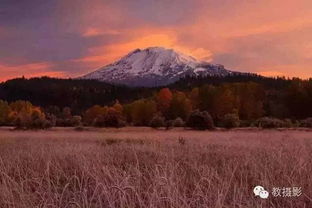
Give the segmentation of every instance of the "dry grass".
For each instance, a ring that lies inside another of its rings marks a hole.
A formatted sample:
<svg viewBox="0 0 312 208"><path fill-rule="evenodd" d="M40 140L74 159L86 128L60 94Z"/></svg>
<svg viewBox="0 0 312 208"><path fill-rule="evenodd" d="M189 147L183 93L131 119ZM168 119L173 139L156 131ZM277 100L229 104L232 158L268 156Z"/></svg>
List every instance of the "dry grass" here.
<svg viewBox="0 0 312 208"><path fill-rule="evenodd" d="M176 130L166 131L159 131L142 128L124 129L118 130L97 130L78 132L62 129L50 131L26 132L0 130L0 207L16 207L21 208L44 207L125 207L129 208L144 207L174 208L245 207L249 208L260 207L295 207L312 207L312 133L303 131L247 131L203 132ZM296 198L271 198L267 200L262 200L253 196L252 190L255 185L262 185L269 190L273 187L289 187L298 186L303 188L303 196Z"/></svg>

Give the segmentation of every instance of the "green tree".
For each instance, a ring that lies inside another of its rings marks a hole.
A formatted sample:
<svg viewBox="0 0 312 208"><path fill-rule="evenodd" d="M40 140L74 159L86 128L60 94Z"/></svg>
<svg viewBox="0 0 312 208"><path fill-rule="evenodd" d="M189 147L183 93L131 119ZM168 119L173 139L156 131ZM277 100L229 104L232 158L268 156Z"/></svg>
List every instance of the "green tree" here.
<svg viewBox="0 0 312 208"><path fill-rule="evenodd" d="M196 109L200 107L199 104L199 89L200 88L197 87L193 88L189 94L189 99L190 97L191 103L193 108Z"/></svg>
<svg viewBox="0 0 312 208"><path fill-rule="evenodd" d="M203 130L210 129L214 129L214 122L211 116L207 111L202 111L196 110L192 112L189 117L186 124L187 126L192 128L194 129Z"/></svg>
<svg viewBox="0 0 312 208"><path fill-rule="evenodd" d="M200 87L198 91L198 101L197 101L199 109L202 110L212 112L214 111L214 105L217 94L217 87L210 85L205 85L201 87Z"/></svg>

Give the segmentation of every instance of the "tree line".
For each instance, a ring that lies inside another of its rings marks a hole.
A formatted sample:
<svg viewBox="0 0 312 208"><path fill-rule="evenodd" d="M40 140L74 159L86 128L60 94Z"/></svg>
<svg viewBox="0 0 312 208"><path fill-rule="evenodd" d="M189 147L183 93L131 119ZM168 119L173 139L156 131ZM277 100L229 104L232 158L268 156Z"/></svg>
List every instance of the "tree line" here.
<svg viewBox="0 0 312 208"><path fill-rule="evenodd" d="M78 108L73 110L72 106L79 106L79 102L86 103L87 96L80 100L79 92L74 104L70 106L65 106L62 100L55 100L51 106L48 102L41 106L27 101L18 100L10 101L0 101L0 125L16 126L18 128L49 128L53 126L85 126L108 127L136 126L167 127L188 127L200 129L212 129L216 126L228 128L253 126L266 128L287 127L312 127L312 80L306 80L277 78L279 79L267 79L259 77L252 77L248 80L244 77L238 77L222 78L230 80L226 82L219 77L212 83L204 79L212 79L207 77L198 79L192 78L190 82L186 82L187 78L168 87L147 89L148 88L129 88L122 86L115 86L105 85L105 92L109 92L107 98L93 97L91 103L84 105L85 109ZM90 85L80 86L80 91L87 92L84 87L90 89L95 85L92 81L88 81ZM8 85L2 84L2 90L6 88ZM71 86L77 85L74 80ZM54 88L62 89L59 85ZM246 79L244 82L236 80ZM100 82L95 84L103 86ZM220 78L220 83L215 81ZM40 99L35 102L40 104ZM100 88L92 88L96 91ZM97 103L96 99L102 101ZM102 104L103 99L107 101ZM63 103L57 106L58 102ZM121 89L126 89L123 93ZM188 83L183 85L180 83ZM12 85L10 91L12 92ZM46 78L49 81L54 82Z"/></svg>

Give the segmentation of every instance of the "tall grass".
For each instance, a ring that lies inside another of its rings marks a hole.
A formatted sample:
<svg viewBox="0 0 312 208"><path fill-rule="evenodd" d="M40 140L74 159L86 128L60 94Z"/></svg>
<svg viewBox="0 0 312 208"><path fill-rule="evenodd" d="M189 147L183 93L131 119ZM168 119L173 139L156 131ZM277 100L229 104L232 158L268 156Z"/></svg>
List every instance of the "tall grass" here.
<svg viewBox="0 0 312 208"><path fill-rule="evenodd" d="M144 207L174 208L245 207L249 208L260 207L294 207L312 207L312 134L307 132L285 131L287 132L270 131L246 132L242 131L224 132L162 131L120 130L120 133L114 131L106 132L73 132L69 131L27 132L16 132L0 131L0 208L11 207L25 208L40 207L44 208L61 207L125 207L129 208ZM270 190L274 187L302 187L303 196L295 198L275 198L271 196L266 200L260 199L254 196L252 190L255 185L261 185Z"/></svg>

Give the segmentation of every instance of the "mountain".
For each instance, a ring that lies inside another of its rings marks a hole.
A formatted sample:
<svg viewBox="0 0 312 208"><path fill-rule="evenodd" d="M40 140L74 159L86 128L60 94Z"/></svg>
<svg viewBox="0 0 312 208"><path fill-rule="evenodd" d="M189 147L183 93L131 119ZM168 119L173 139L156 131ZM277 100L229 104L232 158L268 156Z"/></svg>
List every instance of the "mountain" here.
<svg viewBox="0 0 312 208"><path fill-rule="evenodd" d="M164 86L175 82L184 77L201 76L199 77L210 76L224 76L236 73L225 69L224 66L212 64L207 62L199 61L192 57L175 51L173 50L160 47L151 47L143 50L137 49L131 52L116 62L112 64L99 68L99 69L84 76L80 79L93 79L103 81L114 84L120 84L135 87L143 86L147 87Z"/></svg>

